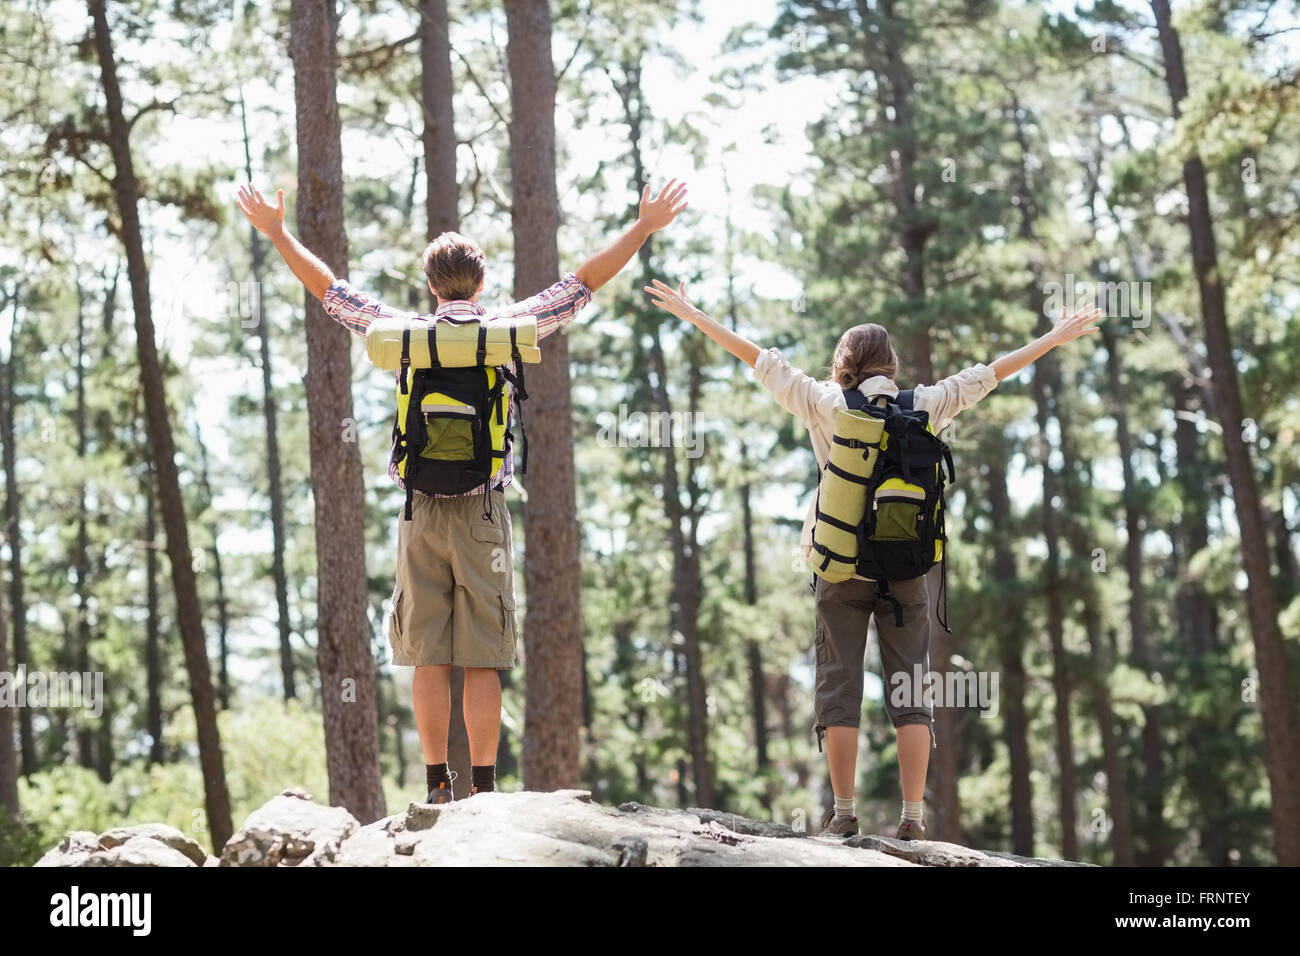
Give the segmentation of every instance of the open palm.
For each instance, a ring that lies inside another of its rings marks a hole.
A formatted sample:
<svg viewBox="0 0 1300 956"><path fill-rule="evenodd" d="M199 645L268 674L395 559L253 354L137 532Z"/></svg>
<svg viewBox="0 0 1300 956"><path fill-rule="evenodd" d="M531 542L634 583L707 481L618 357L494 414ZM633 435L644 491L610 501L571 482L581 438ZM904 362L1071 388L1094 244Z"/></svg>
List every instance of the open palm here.
<svg viewBox="0 0 1300 956"><path fill-rule="evenodd" d="M1094 324L1105 317L1104 311L1095 305L1088 305L1080 308L1067 317L1062 309L1062 316L1054 324L1051 335L1061 344L1100 331Z"/></svg>
<svg viewBox="0 0 1300 956"><path fill-rule="evenodd" d="M651 198L650 186L645 187L639 206L639 219L652 233L668 226L688 204L685 200L687 188L685 183L681 183L674 178L669 181L657 197Z"/></svg>
<svg viewBox="0 0 1300 956"><path fill-rule="evenodd" d="M285 210L283 189L277 190L277 204L273 206L265 200L260 191L250 184L244 184L239 187L236 198L237 204L250 223L260 232L269 236L283 228Z"/></svg>

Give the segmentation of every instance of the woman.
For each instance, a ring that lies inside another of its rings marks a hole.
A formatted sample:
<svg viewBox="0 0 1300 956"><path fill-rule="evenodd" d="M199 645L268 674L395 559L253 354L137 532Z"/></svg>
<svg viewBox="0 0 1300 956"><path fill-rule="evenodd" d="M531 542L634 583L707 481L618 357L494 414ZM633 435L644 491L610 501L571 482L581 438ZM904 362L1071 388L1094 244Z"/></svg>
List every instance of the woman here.
<svg viewBox="0 0 1300 956"><path fill-rule="evenodd" d="M822 831L846 836L858 833L854 799L858 729L862 702L865 647L869 622L875 616L885 685L892 686L891 676L900 673L911 681L915 666L927 674L930 633L929 600L925 576L889 584L889 592L902 605L901 626L892 605L883 605L873 581L858 576L836 584L815 578L816 638L815 708L819 738L823 731L835 803L822 820ZM797 416L808 429L818 464L823 469L829 453L837 410L847 407L845 391L857 389L869 400L878 396L897 397L899 390L894 381L899 363L886 329L876 324L857 325L841 335L832 360L829 379L821 382L791 367L776 349L763 349L713 320L690 302L683 282L676 291L659 280L644 288L657 306L692 324L753 369L756 378L783 408ZM982 399L1002 380L1014 374L1059 345L1098 331L1094 324L1103 314L1089 305L1057 321L1051 331L1027 345L988 364L977 364L931 386L919 385L914 388L913 408L927 412L934 432L941 431L959 413ZM886 709L896 732L903 804L898 839L924 839L923 798L930 750L934 743L931 707L899 706L886 694ZM815 499L804 521L800 548L806 563L812 547Z"/></svg>

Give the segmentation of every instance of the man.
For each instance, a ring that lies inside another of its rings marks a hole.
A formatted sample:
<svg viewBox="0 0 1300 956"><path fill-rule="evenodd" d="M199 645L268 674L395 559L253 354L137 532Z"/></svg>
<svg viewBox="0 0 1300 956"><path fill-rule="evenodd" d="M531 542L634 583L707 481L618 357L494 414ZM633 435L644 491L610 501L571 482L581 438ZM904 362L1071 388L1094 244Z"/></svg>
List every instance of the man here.
<svg viewBox="0 0 1300 956"><path fill-rule="evenodd" d="M464 667L464 715L471 757L472 794L493 790L501 708L500 670L514 667L516 650L511 522L503 497L513 473L510 443L505 444L503 466L488 483L458 496L415 494L410 522L398 518L397 573L388 635L396 666L414 666L413 708L426 764L429 803L446 803L453 797L447 759L450 718L450 668ZM438 300L433 317L393 309L337 277L285 229L283 189L272 207L251 184L239 187L236 203L252 225L269 238L295 275L333 318L358 336L364 336L373 319L485 316L488 322L526 315L536 317L538 341L571 323L596 290L613 278L634 256L649 236L668 225L686 206L686 186L673 179L656 198L646 186L636 222L614 242L551 287L514 306L490 315L478 302L487 275L484 254L476 244L457 233L444 233L428 244L423 257L428 286ZM391 465L390 477L402 486L396 465Z"/></svg>

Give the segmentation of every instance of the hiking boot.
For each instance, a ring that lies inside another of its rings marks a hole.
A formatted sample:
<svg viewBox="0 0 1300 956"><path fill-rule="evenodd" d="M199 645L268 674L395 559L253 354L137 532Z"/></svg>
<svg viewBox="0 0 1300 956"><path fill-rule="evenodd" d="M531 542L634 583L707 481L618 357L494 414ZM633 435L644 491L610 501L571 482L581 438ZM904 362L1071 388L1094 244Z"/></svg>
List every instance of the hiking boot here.
<svg viewBox="0 0 1300 956"><path fill-rule="evenodd" d="M450 771L448 780L439 783L437 787L429 791L426 797L425 803L437 805L444 804L452 802L454 798L452 785L457 775L454 771Z"/></svg>
<svg viewBox="0 0 1300 956"><path fill-rule="evenodd" d="M903 820L897 829L896 838L901 841L925 840L926 827L923 821Z"/></svg>
<svg viewBox="0 0 1300 956"><path fill-rule="evenodd" d="M847 817L837 817L833 807L827 810L821 821L821 834L845 837L858 835L858 821L856 816Z"/></svg>

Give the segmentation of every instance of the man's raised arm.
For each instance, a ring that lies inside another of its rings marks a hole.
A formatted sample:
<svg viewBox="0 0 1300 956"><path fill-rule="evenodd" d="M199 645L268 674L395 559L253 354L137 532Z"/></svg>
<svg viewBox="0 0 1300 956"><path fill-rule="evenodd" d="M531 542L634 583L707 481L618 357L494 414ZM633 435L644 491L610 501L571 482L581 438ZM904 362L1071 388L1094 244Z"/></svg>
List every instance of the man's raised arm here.
<svg viewBox="0 0 1300 956"><path fill-rule="evenodd" d="M321 301L336 279L330 268L303 246L284 226L284 207L283 189L277 190L277 204L272 207L250 183L238 187L237 204L252 225L269 239L296 276L313 296Z"/></svg>
<svg viewBox="0 0 1300 956"><path fill-rule="evenodd" d="M640 201L638 220L610 246L588 259L576 272L578 279L593 292L613 278L630 261L651 234L664 228L687 206L685 185L672 178L657 197L652 199L650 187L646 186Z"/></svg>

